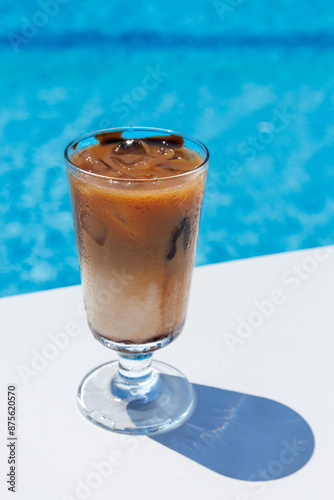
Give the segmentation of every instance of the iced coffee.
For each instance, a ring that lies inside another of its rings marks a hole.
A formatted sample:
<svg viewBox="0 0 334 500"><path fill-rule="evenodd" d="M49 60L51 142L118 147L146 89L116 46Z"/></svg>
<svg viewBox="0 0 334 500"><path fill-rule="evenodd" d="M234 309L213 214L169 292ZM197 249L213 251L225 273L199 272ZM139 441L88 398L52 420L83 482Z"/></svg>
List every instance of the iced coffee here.
<svg viewBox="0 0 334 500"><path fill-rule="evenodd" d="M90 328L96 337L105 343L109 341L120 350L128 345L151 344L152 349L159 347L159 342L164 339L164 345L181 331L185 320L196 247L200 214L205 185L206 171L203 155L185 143L180 135L146 135L142 132L140 137L125 136L121 131L97 133L86 146L84 141L73 144L68 170L85 305Z"/></svg>

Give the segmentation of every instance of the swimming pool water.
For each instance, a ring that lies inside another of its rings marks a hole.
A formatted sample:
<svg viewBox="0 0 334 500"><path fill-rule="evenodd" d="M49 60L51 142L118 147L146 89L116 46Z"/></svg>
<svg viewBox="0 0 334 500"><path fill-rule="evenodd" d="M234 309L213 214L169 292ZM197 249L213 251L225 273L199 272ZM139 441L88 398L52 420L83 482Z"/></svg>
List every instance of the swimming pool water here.
<svg viewBox="0 0 334 500"><path fill-rule="evenodd" d="M0 114L1 154L0 160L1 278L0 292L2 296L76 284L80 281L66 175L63 162L63 148L76 136L101 128L128 125L140 125L173 129L193 136L203 141L210 149L211 157L207 188L203 210L196 264L205 264L333 243L334 178L333 159L334 128L331 115L334 100L333 9L331 2L276 2L274 7L268 3L184 1L174 11L167 2L127 2L127 14L123 2L98 2L78 8L78 3L54 1L54 16L48 15L46 25L36 28L36 21L46 21L38 12L46 12L38 2L2 3L0 10L3 28L0 49L2 66ZM32 22L36 33L14 48L11 33L23 37L23 29Z"/></svg>

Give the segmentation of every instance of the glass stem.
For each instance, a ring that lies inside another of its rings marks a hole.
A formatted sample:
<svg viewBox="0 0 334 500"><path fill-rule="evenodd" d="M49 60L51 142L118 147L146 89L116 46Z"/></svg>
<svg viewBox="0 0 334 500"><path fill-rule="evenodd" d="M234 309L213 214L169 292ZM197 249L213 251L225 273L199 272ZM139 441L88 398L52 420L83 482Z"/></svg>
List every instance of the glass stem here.
<svg viewBox="0 0 334 500"><path fill-rule="evenodd" d="M121 399L130 401L135 400L142 400L145 402L155 399L159 392L159 379L152 366L152 353L142 354L123 354L119 354L119 365L118 372L111 381L111 389L113 394Z"/></svg>

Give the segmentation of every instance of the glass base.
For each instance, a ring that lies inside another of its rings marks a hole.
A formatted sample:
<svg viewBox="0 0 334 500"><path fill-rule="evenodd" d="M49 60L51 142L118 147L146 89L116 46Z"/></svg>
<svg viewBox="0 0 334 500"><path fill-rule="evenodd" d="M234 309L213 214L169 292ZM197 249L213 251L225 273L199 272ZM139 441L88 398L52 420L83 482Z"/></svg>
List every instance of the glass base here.
<svg viewBox="0 0 334 500"><path fill-rule="evenodd" d="M162 362L152 361L153 372L148 392L138 390L137 385L133 391L125 391L122 395L122 387L117 381L119 365L118 361L114 361L96 368L86 375L79 388L77 400L80 410L87 419L102 428L116 432L128 434L150 434L163 432L173 429L190 417L195 406L195 400L193 388L184 375L174 368Z"/></svg>
<svg viewBox="0 0 334 500"><path fill-rule="evenodd" d="M89 323L90 330L91 330L96 340L97 340L105 346L117 352L122 352L128 354L141 354L155 351L169 345L172 341L176 339L183 329L184 321L182 321L180 325L174 329L173 328L173 333L163 336L159 339L141 344L127 343L117 342L110 339L104 337L94 330L93 326Z"/></svg>

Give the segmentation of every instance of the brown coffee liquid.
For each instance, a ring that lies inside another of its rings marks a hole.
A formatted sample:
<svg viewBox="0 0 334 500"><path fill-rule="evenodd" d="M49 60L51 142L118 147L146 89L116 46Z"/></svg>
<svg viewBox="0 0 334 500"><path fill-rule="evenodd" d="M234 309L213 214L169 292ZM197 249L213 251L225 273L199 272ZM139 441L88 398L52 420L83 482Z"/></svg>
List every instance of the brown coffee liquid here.
<svg viewBox="0 0 334 500"><path fill-rule="evenodd" d="M98 174L105 177L88 176L83 173L70 171L69 175L77 241L79 252L83 290L89 324L94 334L121 344L142 344L177 335L182 329L185 319L196 247L200 212L204 190L206 172L201 169L184 176L202 163L202 158L196 153L184 147L181 139L177 136L159 137L131 140L122 138L118 132L97 136L99 143L74 153L70 160L83 171Z"/></svg>

